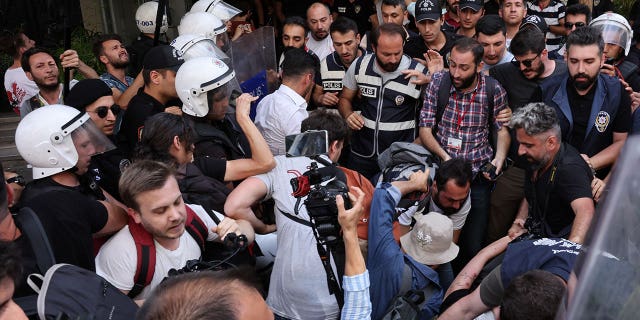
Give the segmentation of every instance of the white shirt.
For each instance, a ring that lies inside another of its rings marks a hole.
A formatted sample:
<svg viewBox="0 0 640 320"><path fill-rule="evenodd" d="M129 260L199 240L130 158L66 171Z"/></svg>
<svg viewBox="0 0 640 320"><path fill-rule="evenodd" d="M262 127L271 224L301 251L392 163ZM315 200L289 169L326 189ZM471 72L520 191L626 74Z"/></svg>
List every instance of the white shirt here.
<svg viewBox="0 0 640 320"><path fill-rule="evenodd" d="M104 243L95 259L96 267L96 273L104 278L117 288L121 290L131 290L134 285L134 280L137 264L137 253L135 243L127 225ZM176 250L168 250L154 240L156 252L156 262L155 271L151 283L143 289L135 299L146 299L154 288L167 276L170 269L179 269L185 266L188 260L198 259L202 254L199 246L189 233L185 231L180 238L180 244ZM204 208L198 205L187 204L204 223L209 231L207 241L214 240L219 236L210 229L216 225Z"/></svg>
<svg viewBox="0 0 640 320"><path fill-rule="evenodd" d="M279 89L263 98L257 106L256 113L255 124L263 136L274 156L286 154L285 141L285 136L300 133L301 122L308 117L307 107L307 103L305 99L286 85L282 84Z"/></svg>
<svg viewBox="0 0 640 320"><path fill-rule="evenodd" d="M318 57L320 61L321 61L329 55L335 51L332 40L330 35L327 35L324 39L320 40L315 40L310 31L308 35L308 40L306 44L307 48L313 51Z"/></svg>
<svg viewBox="0 0 640 320"><path fill-rule="evenodd" d="M471 207L470 195L468 195L467 198L461 208L455 213L447 216L452 220L453 226L453 230L460 230L464 226L466 219ZM431 197L429 209L429 212L436 212L444 214L444 212L441 208L436 205Z"/></svg>
<svg viewBox="0 0 640 320"><path fill-rule="evenodd" d="M13 69L7 69L4 78L4 85L8 98L8 100L13 109L17 111L24 99L36 95L39 91L36 83L28 79L22 67L20 67Z"/></svg>
<svg viewBox="0 0 640 320"><path fill-rule="evenodd" d="M501 60L495 64L494 65L490 65L486 63L484 63L483 68L483 72L484 70L488 70L491 68L500 64L510 62L512 61L514 57L512 53L506 50Z"/></svg>
<svg viewBox="0 0 640 320"><path fill-rule="evenodd" d="M288 158L284 156L275 156L276 167L268 173L255 176L263 182L267 190L266 199L271 198L275 200L275 208L274 212L278 231L277 244L277 252L271 275L267 303L274 312L287 318L294 319L313 320L336 319L340 314L335 297L328 293L327 276L317 251L316 241L311 228L282 215L282 211L295 215L294 209L297 199L291 195L290 179L306 172L312 160L306 157L298 157ZM309 221L309 216L303 203L305 198L299 204L298 218Z"/></svg>

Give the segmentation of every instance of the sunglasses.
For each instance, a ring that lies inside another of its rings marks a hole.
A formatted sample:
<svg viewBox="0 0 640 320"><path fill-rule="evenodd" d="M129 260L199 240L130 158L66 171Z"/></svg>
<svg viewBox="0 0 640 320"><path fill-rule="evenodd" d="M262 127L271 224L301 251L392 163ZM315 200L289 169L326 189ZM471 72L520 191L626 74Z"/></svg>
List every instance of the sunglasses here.
<svg viewBox="0 0 640 320"><path fill-rule="evenodd" d="M578 27L582 27L586 25L584 22L579 22L573 23L569 22L565 22L564 25L565 28L568 29L572 29L573 27L574 26L578 28Z"/></svg>
<svg viewBox="0 0 640 320"><path fill-rule="evenodd" d="M119 114L121 110L120 106L116 104L113 105L109 107L105 106L101 106L96 108L95 111L85 111L95 113L99 116L97 117L103 118L107 117L109 109L115 115Z"/></svg>
<svg viewBox="0 0 640 320"><path fill-rule="evenodd" d="M530 59L519 61L514 57L512 61L513 62L518 65L519 68L520 64L524 65L527 68L531 68L533 61L535 61L540 55L540 53L539 52L536 56Z"/></svg>

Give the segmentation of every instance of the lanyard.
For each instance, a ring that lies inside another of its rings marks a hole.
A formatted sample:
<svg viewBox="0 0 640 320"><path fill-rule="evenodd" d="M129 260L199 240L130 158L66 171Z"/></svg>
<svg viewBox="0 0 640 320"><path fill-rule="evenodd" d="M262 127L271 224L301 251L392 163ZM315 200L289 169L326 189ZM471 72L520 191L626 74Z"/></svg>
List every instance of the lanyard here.
<svg viewBox="0 0 640 320"><path fill-rule="evenodd" d="M468 110L468 108L464 110L464 93L461 98L462 102L462 108L459 113L458 110L458 106L457 91L455 91L453 95L455 106L455 112L458 116L457 125L458 132L462 131L461 130L461 127L462 121ZM470 104L474 102L477 94L477 90L475 90L471 97L469 101Z"/></svg>

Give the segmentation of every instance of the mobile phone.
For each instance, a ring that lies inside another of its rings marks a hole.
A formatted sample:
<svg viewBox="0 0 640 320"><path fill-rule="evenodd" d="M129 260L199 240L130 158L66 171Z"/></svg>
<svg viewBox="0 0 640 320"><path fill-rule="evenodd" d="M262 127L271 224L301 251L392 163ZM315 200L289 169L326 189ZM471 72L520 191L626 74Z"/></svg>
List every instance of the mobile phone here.
<svg viewBox="0 0 640 320"><path fill-rule="evenodd" d="M492 180L493 180L497 179L498 175L496 174L496 170L497 168L490 162L486 162L482 167L481 165L480 171L488 174L491 179Z"/></svg>

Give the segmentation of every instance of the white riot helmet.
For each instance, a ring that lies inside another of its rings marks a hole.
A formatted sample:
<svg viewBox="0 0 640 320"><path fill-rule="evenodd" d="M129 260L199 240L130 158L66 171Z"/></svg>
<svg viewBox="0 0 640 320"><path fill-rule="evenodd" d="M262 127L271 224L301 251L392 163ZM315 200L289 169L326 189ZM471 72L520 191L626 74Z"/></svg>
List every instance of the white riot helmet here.
<svg viewBox="0 0 640 320"><path fill-rule="evenodd" d="M223 21L228 21L235 16L242 12L241 10L221 0L200 0L193 4L190 12L207 12L213 14Z"/></svg>
<svg viewBox="0 0 640 320"><path fill-rule="evenodd" d="M184 15L181 20L180 24L178 28L179 35L190 34L200 35L210 39L215 40L217 35L225 34L226 30L226 25L219 18L212 14L204 12L191 12Z"/></svg>
<svg viewBox="0 0 640 320"><path fill-rule="evenodd" d="M78 163L79 157L79 150L83 157L87 157L114 149L114 145L95 125L88 114L71 107L63 105L50 105L36 109L25 116L20 122L15 133L15 141L18 151L24 160L28 162L33 168L33 179L39 179L74 168Z"/></svg>
<svg viewBox="0 0 640 320"><path fill-rule="evenodd" d="M625 17L618 14L609 12L601 15L592 21L589 25L601 31L602 36L605 44L613 44L617 45L625 50L625 56L629 54L630 49L633 36L633 31Z"/></svg>
<svg viewBox="0 0 640 320"><path fill-rule="evenodd" d="M175 49L181 51L185 60L186 61L200 57L214 57L224 61L225 54L216 46L213 40L200 35L188 34L184 34L179 36L170 43Z"/></svg>
<svg viewBox="0 0 640 320"><path fill-rule="evenodd" d="M140 32L143 33L151 34L155 32L156 18L158 7L158 2L154 1L146 2L139 6L135 14L136 24ZM162 25L160 29L160 33L166 33L168 29L168 21L167 16L165 11L162 21Z"/></svg>
<svg viewBox="0 0 640 320"><path fill-rule="evenodd" d="M229 91L230 86L226 85L233 80L235 76L235 72L219 59L211 57L202 57L187 61L181 66L176 75L175 82L176 90L180 99L183 103L183 112L190 115L198 117L205 117L209 112L209 102L207 97L207 93L215 89L221 89ZM226 92L227 95L231 92Z"/></svg>

